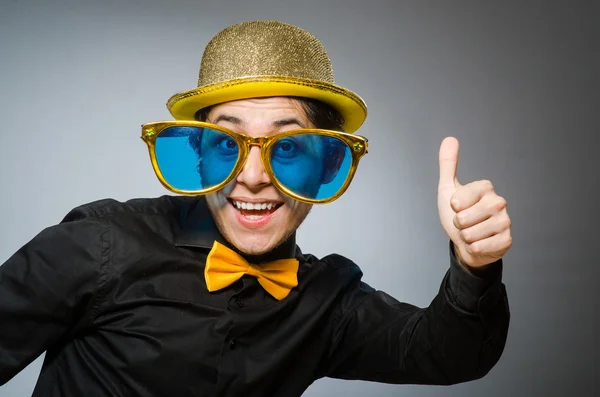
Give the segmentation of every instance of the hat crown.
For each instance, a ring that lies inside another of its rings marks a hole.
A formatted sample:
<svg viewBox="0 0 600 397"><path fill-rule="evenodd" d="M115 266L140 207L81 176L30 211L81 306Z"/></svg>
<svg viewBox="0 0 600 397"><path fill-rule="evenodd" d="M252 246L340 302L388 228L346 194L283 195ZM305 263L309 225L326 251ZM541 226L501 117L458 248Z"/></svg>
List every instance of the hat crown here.
<svg viewBox="0 0 600 397"><path fill-rule="evenodd" d="M229 27L216 34L206 46L202 58L198 82L198 87L214 84L246 77L273 76L289 77L321 81L334 84L334 77L330 58L321 42L314 36L308 32L295 26L275 21L254 21L237 24Z"/></svg>

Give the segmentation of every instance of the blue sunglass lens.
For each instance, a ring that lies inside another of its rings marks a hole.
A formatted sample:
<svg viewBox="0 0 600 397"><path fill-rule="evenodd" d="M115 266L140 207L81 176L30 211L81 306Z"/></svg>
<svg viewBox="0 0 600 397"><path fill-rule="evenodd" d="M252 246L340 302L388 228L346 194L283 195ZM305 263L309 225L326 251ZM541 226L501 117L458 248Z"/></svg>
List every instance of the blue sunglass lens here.
<svg viewBox="0 0 600 397"><path fill-rule="evenodd" d="M272 170L279 183L294 193L306 198L320 200L328 199L337 194L344 185L349 176L352 162L352 157L350 149L343 141L337 138L315 133L284 136L276 141L271 148L270 159Z"/></svg>
<svg viewBox="0 0 600 397"><path fill-rule="evenodd" d="M171 126L160 132L155 143L155 150L158 166L166 182L176 189L187 191L199 191L211 188L225 181L234 169L239 157L239 148L237 142L229 135L213 129L189 126Z"/></svg>

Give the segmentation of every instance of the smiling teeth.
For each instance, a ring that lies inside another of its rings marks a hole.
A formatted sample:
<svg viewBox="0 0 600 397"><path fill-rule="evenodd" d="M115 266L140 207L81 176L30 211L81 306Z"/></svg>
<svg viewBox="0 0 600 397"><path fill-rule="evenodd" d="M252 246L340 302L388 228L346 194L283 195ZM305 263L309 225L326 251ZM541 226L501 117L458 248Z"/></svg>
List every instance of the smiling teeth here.
<svg viewBox="0 0 600 397"><path fill-rule="evenodd" d="M249 203L245 202L233 201L233 204L238 208L236 209L253 210L266 210L266 209L270 210L276 206L276 204L272 203Z"/></svg>

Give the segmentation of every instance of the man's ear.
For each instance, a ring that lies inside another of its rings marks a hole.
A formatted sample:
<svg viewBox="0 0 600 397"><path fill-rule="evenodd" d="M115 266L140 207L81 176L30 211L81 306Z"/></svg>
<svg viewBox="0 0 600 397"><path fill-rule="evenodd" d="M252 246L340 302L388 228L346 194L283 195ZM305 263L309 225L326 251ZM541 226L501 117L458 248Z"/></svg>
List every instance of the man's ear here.
<svg viewBox="0 0 600 397"><path fill-rule="evenodd" d="M203 159L202 152L202 138L204 134L203 133L203 129L200 134L198 134L190 135L188 139L189 144L196 154L198 159L197 164L197 170L200 174L201 172L201 164Z"/></svg>
<svg viewBox="0 0 600 397"><path fill-rule="evenodd" d="M324 172L323 172L321 184L328 184L336 177L345 158L345 146L341 144L332 144L328 149L324 157Z"/></svg>

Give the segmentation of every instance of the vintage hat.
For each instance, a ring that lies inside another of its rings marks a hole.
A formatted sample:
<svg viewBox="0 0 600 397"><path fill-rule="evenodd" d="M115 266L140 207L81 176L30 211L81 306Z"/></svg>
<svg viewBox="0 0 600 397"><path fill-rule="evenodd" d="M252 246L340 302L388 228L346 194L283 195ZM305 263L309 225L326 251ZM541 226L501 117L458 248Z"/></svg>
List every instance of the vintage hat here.
<svg viewBox="0 0 600 397"><path fill-rule="evenodd" d="M253 21L238 24L225 28L210 40L204 51L201 62L197 88L173 95L167 102L167 107L175 119L193 120L197 111L209 106L234 100L249 98L275 96L293 96L313 98L328 104L338 111L344 120L343 128L347 132L354 132L361 126L367 115L367 106L357 94L335 84L331 61L324 47L319 40L309 33L295 26L275 21Z"/></svg>

